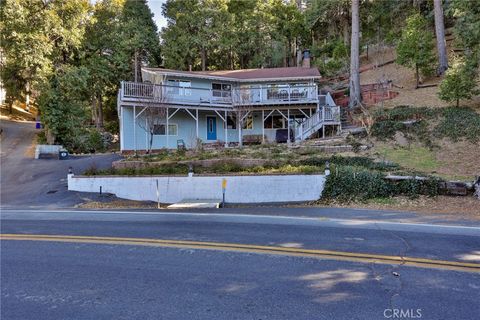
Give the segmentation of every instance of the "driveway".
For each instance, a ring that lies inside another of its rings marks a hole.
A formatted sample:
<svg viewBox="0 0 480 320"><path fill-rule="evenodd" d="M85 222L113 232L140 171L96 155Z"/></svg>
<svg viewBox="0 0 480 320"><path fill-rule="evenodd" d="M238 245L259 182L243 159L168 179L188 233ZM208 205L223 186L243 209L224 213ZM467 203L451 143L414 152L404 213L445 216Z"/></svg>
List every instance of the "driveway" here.
<svg viewBox="0 0 480 320"><path fill-rule="evenodd" d="M2 207L45 207L49 208L70 207L96 197L96 194L81 193L68 191L66 179L69 167L73 168L74 173L80 174L89 167L94 166L100 169L110 167L112 162L121 158L119 154L110 154L79 156L72 156L67 160L59 160L55 158L35 160L33 143L36 135L35 122L18 122L2 120L0 125L3 130L1 137L1 144L0 165L1 169L0 182L0 199Z"/></svg>

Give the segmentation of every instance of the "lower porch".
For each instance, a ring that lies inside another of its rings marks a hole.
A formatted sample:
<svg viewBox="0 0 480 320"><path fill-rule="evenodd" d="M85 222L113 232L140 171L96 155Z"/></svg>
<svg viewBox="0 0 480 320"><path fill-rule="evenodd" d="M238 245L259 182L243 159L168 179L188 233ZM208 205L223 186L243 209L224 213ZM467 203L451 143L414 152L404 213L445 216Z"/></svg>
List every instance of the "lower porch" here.
<svg viewBox="0 0 480 320"><path fill-rule="evenodd" d="M317 110L316 106L307 106L299 108L256 110L221 110L213 109L209 110L188 108L166 108L165 113L162 117L153 121L146 107L140 106L121 106L120 115L120 139L122 152L144 152L148 150L167 149L176 149L184 146L188 149L196 148L201 144L209 144L217 146L233 146L245 143L270 143L275 142L286 143L295 141L295 132L302 122L311 117ZM339 123L332 122L333 125L339 129Z"/></svg>

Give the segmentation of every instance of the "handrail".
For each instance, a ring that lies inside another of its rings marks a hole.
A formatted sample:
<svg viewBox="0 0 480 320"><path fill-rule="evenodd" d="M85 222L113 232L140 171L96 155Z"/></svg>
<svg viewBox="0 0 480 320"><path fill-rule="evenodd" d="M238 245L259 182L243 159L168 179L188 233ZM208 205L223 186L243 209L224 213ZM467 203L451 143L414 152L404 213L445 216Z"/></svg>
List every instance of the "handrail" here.
<svg viewBox="0 0 480 320"><path fill-rule="evenodd" d="M305 119L295 130L295 139L301 141L305 139L314 132L321 128L326 122L340 122L340 107L336 106L324 106L310 117Z"/></svg>
<svg viewBox="0 0 480 320"><path fill-rule="evenodd" d="M317 85L291 85L287 84L273 85L252 85L248 88L242 87L232 87L232 91L224 90L217 90L206 88L175 86L167 84L157 84L123 81L121 81L120 96L122 100L134 99L139 100L150 100L158 98L158 95L167 94L171 102L211 103L237 105L250 105L270 103L317 103L319 98Z"/></svg>

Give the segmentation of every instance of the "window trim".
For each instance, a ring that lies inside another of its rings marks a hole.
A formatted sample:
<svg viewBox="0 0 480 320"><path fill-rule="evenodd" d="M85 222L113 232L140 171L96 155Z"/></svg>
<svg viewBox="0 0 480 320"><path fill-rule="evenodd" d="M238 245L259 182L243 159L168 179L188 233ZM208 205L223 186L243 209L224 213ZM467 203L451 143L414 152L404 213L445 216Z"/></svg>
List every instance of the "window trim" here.
<svg viewBox="0 0 480 320"><path fill-rule="evenodd" d="M174 79L167 79L166 83L167 89L167 94L172 94L182 96L191 96L192 92L192 84L190 80ZM189 84L187 85L181 86L182 82L184 84ZM177 84L171 84L173 83L171 82L175 83Z"/></svg>
<svg viewBox="0 0 480 320"><path fill-rule="evenodd" d="M169 123L168 126L171 127L175 127L175 134L168 134L168 136L178 136L178 124L176 123ZM164 134L155 134L154 132L154 136L166 136L167 131L166 130ZM166 127L166 123L160 123L158 124L153 125L155 126L162 126ZM155 130L154 131L155 133Z"/></svg>

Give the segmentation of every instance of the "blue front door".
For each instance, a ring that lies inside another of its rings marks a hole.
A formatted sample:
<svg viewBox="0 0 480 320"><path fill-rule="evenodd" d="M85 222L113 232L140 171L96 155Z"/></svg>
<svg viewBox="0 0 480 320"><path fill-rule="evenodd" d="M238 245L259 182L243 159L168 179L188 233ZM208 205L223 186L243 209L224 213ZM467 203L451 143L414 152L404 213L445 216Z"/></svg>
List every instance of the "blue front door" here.
<svg viewBox="0 0 480 320"><path fill-rule="evenodd" d="M216 117L208 117L207 115L207 140L217 140L216 121Z"/></svg>

